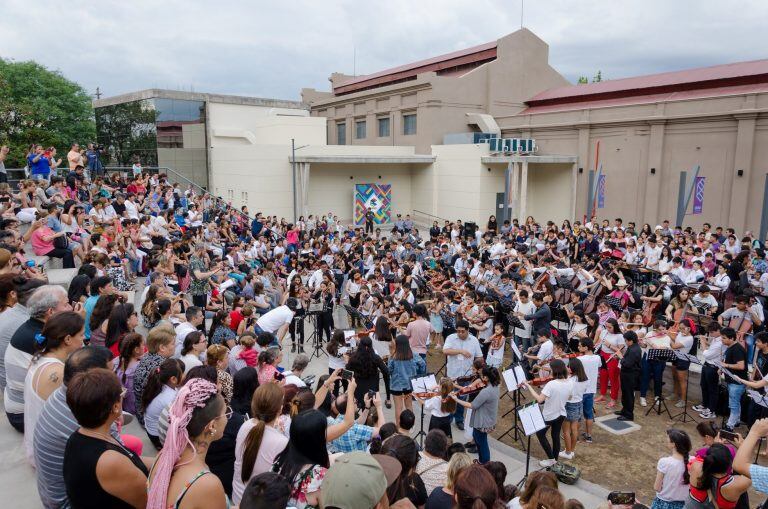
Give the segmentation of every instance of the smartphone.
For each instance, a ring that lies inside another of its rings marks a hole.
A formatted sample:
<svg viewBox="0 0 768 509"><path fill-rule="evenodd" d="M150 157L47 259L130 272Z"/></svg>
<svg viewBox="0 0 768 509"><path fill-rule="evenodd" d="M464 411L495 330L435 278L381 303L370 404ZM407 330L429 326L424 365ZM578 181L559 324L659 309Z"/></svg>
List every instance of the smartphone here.
<svg viewBox="0 0 768 509"><path fill-rule="evenodd" d="M375 390L369 390L367 393L370 399L373 399L377 393Z"/></svg>
<svg viewBox="0 0 768 509"><path fill-rule="evenodd" d="M354 372L350 370L344 369L342 369L341 374L341 378L345 380L350 380L354 377Z"/></svg>
<svg viewBox="0 0 768 509"><path fill-rule="evenodd" d="M720 430L719 433L720 438L727 441L734 443L738 441L738 435L735 433L724 430Z"/></svg>
<svg viewBox="0 0 768 509"><path fill-rule="evenodd" d="M613 505L624 505L631 506L635 504L635 492L622 492L614 491L608 494L608 501Z"/></svg>
<svg viewBox="0 0 768 509"><path fill-rule="evenodd" d="M285 377L282 373L276 372L275 371L274 376L275 380L279 382L280 381L282 381Z"/></svg>

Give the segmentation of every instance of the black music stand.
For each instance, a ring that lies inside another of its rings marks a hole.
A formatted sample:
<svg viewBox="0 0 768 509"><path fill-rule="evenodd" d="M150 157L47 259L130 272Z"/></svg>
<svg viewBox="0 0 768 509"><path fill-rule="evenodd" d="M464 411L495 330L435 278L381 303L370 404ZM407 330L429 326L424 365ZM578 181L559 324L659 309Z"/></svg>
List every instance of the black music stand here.
<svg viewBox="0 0 768 509"><path fill-rule="evenodd" d="M526 457L525 468L525 473L522 479L516 485L520 490L524 486L530 471L531 440L531 436L541 429L545 429L546 425L543 420L543 416L541 416L541 420L538 427L530 423L528 427L533 426L532 428L524 432L527 437ZM525 410L529 407L535 407L535 411L538 411L539 415L541 415L541 411L536 402L533 402L527 405L523 405L518 411L518 415L521 410ZM524 424L524 430L526 427Z"/></svg>
<svg viewBox="0 0 768 509"><path fill-rule="evenodd" d="M305 319L314 319L313 326L313 330L309 337L313 351L310 355L310 359L315 358L319 359L322 355L327 355L324 350L319 328L319 317L322 311L308 311L305 315Z"/></svg>
<svg viewBox="0 0 768 509"><path fill-rule="evenodd" d="M603 297L603 298L608 305L613 309L616 311L620 312L622 309L621 299L616 297L607 296Z"/></svg>
<svg viewBox="0 0 768 509"><path fill-rule="evenodd" d="M518 385L514 388L507 387L507 391L503 397L511 397L513 404L512 408L502 415L501 419L505 418L511 413L513 413L513 424L497 439L500 440L511 433L513 441L520 442L523 449L527 451L530 447L530 438L527 447L523 440L524 432L520 424L517 411L523 406L521 403L521 398L526 398L521 393L522 384L526 382L526 380L518 380L514 375L514 371L512 371L512 375L515 379ZM513 365L508 369L512 369Z"/></svg>
<svg viewBox="0 0 768 509"><path fill-rule="evenodd" d="M559 307L555 308L551 308L551 314L552 322L559 322L559 324L565 324L565 328L555 327L559 334L562 334L563 337L557 338L566 343L567 348L567 333L570 323L570 319L565 309Z"/></svg>
<svg viewBox="0 0 768 509"><path fill-rule="evenodd" d="M689 420L693 422L697 422L695 418L688 413L688 393L690 374L690 370L689 370L686 377L686 393L684 401L685 405L682 412L674 416L671 420L680 420L680 422L685 423ZM677 360L688 361L692 364L701 365L701 361L696 356L674 350L674 355L676 356Z"/></svg>
<svg viewBox="0 0 768 509"><path fill-rule="evenodd" d="M374 328L375 326L374 322L361 313L358 309L350 305L343 305L349 316L356 318L365 328L369 330Z"/></svg>
<svg viewBox="0 0 768 509"><path fill-rule="evenodd" d="M420 400L420 429L416 436L414 437L414 441L419 441L420 448L423 450L423 441L427 434L424 430L424 406L425 400ZM430 375L430 373L427 373L423 375L417 375L410 378L411 382L411 386L413 387L413 380L422 378L426 377ZM419 387L425 389L423 392L428 392L430 388L423 387ZM413 391L416 392L421 392L423 391Z"/></svg>
<svg viewBox="0 0 768 509"><path fill-rule="evenodd" d="M649 348L647 354L647 360L662 360L668 362L672 362L677 358L675 355L674 350L670 349L657 349ZM673 418L670 411L667 406L663 395L655 399L654 404L646 411L645 415L647 416L655 410L659 416L664 412L668 413L669 419ZM661 387L659 391L661 394Z"/></svg>

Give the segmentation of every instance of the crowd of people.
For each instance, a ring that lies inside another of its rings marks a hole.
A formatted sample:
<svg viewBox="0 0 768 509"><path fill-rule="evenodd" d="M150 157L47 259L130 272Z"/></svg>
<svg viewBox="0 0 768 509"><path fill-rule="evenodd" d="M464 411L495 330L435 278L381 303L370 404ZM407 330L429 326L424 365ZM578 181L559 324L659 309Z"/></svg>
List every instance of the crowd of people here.
<svg viewBox="0 0 768 509"><path fill-rule="evenodd" d="M763 244L747 231L739 241L734 231L705 224L702 229L601 222L488 221L487 225L447 221L421 233L410 218L398 216L391 231L382 231L367 213L364 226L348 226L332 213L289 221L235 208L210 194L170 182L165 175L145 173L138 163L129 173L105 174L92 147L84 153L74 144L63 167L51 149L30 148L30 177L14 188L0 182L0 380L8 422L23 435L27 459L35 468L40 499L45 508L142 507L340 508L578 508L580 503L562 496L553 468L559 461L578 465L577 448L591 443L596 404L616 413L619 420L633 421L637 390L640 405L698 413L704 448L692 453L691 438L682 430L668 429L669 455L659 460L653 507L744 507L747 488L765 491L766 472L748 460L760 438L768 435L763 399L768 353L768 332L762 332L768 272ZM506 466L493 458L488 436L512 420L499 420L500 397L510 390L539 403L545 427L537 432L547 469L530 474L520 492L506 484ZM48 284L42 257L62 258L63 267L77 269L67 288ZM701 402L688 394L691 364L701 363ZM510 388L502 374L519 363L528 379ZM312 356L328 363L328 372L317 378L306 373ZM414 440L420 409L429 417L425 436ZM134 418L147 438L123 432ZM665 396L663 376L670 363L673 389ZM712 418L726 414L723 429L713 429ZM736 432L741 425L752 426L745 440Z"/></svg>

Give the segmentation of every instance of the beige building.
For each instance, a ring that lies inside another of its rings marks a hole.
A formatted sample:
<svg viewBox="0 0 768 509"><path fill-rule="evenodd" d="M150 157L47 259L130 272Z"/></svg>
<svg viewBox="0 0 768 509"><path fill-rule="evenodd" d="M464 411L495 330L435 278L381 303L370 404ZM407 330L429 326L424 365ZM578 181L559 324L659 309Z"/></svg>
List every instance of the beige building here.
<svg viewBox="0 0 768 509"><path fill-rule="evenodd" d="M526 106L523 101L544 90L569 84L548 63L548 46L530 31L523 29L490 43L416 62L369 75L353 77L336 73L330 77L332 92L319 92L313 89L302 89L302 100L310 106L312 115L328 119L328 144L347 145L413 145L418 153L429 153L430 146L443 144L445 135L476 132L478 122L483 132L496 132L491 116L515 114Z"/></svg>
<svg viewBox="0 0 768 509"><path fill-rule="evenodd" d="M484 224L490 214L523 219L530 214L539 220L582 219L595 203L596 173L605 175L605 193L597 217L653 224L686 212L681 223L698 227L704 222L764 233L768 228L768 59L572 86L548 64L548 45L524 28L494 42L365 76L331 75L331 92L302 89L303 103L250 98L205 101L204 115L209 188L234 204L290 218L333 211L348 221L352 216L354 184L368 183L391 184L391 213L414 214L421 224L437 219L465 219ZM686 185L696 176L705 177L702 211L694 216L691 202L683 212L687 188L681 189L681 172L686 172ZM524 152L499 149L492 137L524 139L536 144ZM199 128L182 122L182 131Z"/></svg>

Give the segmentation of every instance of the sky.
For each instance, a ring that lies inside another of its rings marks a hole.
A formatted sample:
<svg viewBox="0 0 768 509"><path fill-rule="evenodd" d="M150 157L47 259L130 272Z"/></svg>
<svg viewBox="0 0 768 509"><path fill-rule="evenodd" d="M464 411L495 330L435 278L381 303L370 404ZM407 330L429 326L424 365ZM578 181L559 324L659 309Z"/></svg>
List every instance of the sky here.
<svg viewBox="0 0 768 509"><path fill-rule="evenodd" d="M0 0L0 58L35 61L61 72L93 94L98 86L104 97L149 88L164 88L299 100L302 87L329 90L331 72L362 75L497 39L521 27L521 1L524 1L522 24L550 45L550 64L573 83L582 75L592 76L600 69L604 80L768 57L765 32L768 27L768 0L721 2L706 0L445 0L293 0L280 2L255 0L162 0L100 1Z"/></svg>

